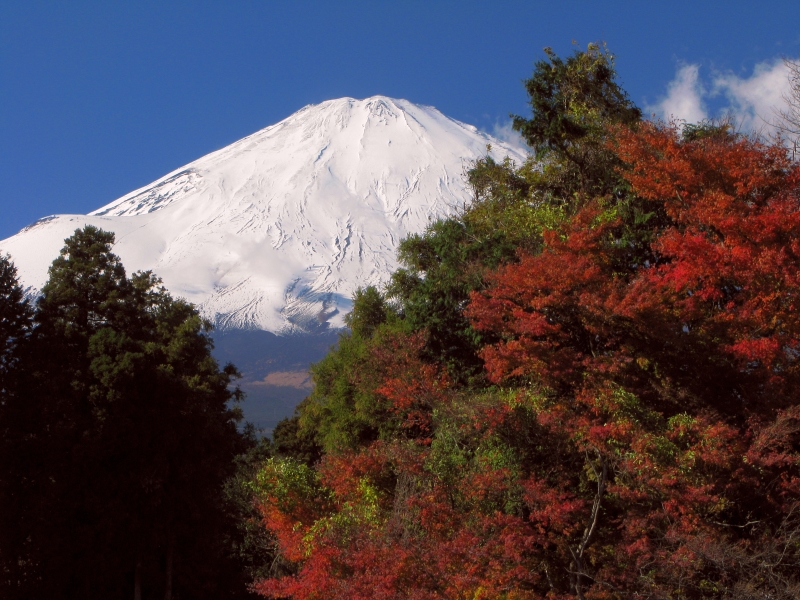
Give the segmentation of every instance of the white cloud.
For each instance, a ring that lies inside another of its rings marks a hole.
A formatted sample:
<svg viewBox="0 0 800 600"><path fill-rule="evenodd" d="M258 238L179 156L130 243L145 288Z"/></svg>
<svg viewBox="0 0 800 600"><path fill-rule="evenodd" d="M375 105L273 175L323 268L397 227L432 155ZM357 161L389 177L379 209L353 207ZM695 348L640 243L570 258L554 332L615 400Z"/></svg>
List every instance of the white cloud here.
<svg viewBox="0 0 800 600"><path fill-rule="evenodd" d="M777 110L785 109L785 97L789 92L788 68L781 59L757 64L750 78L741 78L731 73L717 75L714 80L714 89L725 96L730 103L725 111L733 115L743 130L770 134L773 130L770 124L775 120Z"/></svg>
<svg viewBox="0 0 800 600"><path fill-rule="evenodd" d="M696 64L681 65L675 77L667 86L667 94L654 106L648 106L649 111L666 120L677 119L692 123L698 122L711 116L731 115L741 130L769 135L775 131L773 125L777 111L785 109L784 96L789 93L788 69L780 58L757 64L749 77L741 77L731 72L713 72L709 85L705 85L700 76L700 66ZM706 106L711 102L718 106L711 112Z"/></svg>
<svg viewBox="0 0 800 600"><path fill-rule="evenodd" d="M511 119L502 122L500 121L496 121L492 128L491 135L515 147L526 150L527 146L521 135L513 129Z"/></svg>
<svg viewBox="0 0 800 600"><path fill-rule="evenodd" d="M708 116L703 99L707 94L699 78L699 64L685 64L680 67L675 78L668 84L666 96L656 105L648 107L649 112L653 112L659 117L665 120L680 119L690 122L695 122L703 120Z"/></svg>

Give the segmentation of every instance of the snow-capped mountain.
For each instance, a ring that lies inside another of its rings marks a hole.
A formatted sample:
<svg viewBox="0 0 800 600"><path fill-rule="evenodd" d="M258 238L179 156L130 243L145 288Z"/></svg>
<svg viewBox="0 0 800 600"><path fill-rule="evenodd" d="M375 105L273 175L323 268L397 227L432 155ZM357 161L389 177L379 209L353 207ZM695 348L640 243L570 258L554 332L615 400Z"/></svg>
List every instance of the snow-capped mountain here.
<svg viewBox="0 0 800 600"><path fill-rule="evenodd" d="M486 153L487 143L498 160L508 156L521 163L525 152L444 115L434 108L379 96L361 100L343 98L305 107L284 120L195 161L87 215L54 215L41 219L0 243L0 252L12 255L22 282L34 294L46 281L48 267L74 229L90 224L116 233L115 250L129 271L153 270L173 294L193 302L220 328L261 329L277 333L312 331L328 325L338 328L350 306L351 294L360 286L384 283L396 266L396 246L407 233L421 232L431 220L451 213L470 199L463 175L466 164Z"/></svg>

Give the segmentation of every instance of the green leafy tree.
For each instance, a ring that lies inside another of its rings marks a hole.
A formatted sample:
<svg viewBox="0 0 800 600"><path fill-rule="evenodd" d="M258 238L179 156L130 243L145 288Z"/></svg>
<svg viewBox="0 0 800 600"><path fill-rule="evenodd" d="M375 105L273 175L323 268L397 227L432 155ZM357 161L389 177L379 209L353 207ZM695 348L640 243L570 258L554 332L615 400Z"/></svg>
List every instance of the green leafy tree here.
<svg viewBox="0 0 800 600"><path fill-rule="evenodd" d="M293 416L282 420L278 423L272 433L272 446L275 454L281 457L292 458L311 466L321 458L322 448L318 443L313 433L302 428L300 422L300 414L310 399L306 398L298 406Z"/></svg>
<svg viewBox="0 0 800 600"><path fill-rule="evenodd" d="M479 377L482 369L482 362L477 355L481 338L461 313L472 291L483 286L483 275L488 267L516 259L515 247L504 230L480 231L470 218L466 217L462 220L454 219L441 220L429 226L423 234L413 234L401 242L398 254L402 267L393 274L388 293L397 303L406 328L412 330L425 330L427 334L426 352L430 358L445 361L453 377L465 381Z"/></svg>
<svg viewBox="0 0 800 600"><path fill-rule="evenodd" d="M621 181L614 171L620 163L605 144L608 138L608 125L615 124L632 125L641 120L641 113L618 83L613 57L603 44L589 44L586 51L576 51L565 60L559 57L549 48L543 49L549 58L537 62L532 76L524 82L533 114L528 118L513 114L513 126L534 151L536 159L543 162L544 183L556 192L555 196L570 202L575 194L584 199L591 195L602 195L613 192Z"/></svg>
<svg viewBox="0 0 800 600"><path fill-rule="evenodd" d="M305 438L311 437L316 444L328 451L356 446L367 441L377 439L380 435L381 426L385 423L385 405L375 391L379 384L376 369L371 360L371 351L379 342L374 338L365 338L352 334L343 334L336 347L323 359L312 366L311 371L315 386L310 396L299 409L299 431L292 436L295 440L286 440L290 431L279 431L279 443L291 446ZM292 426L287 423L286 430Z"/></svg>
<svg viewBox="0 0 800 600"><path fill-rule="evenodd" d="M256 507L252 483L258 471L274 454L274 445L267 436L257 439L255 429L248 424L246 433L251 443L247 450L235 458L235 472L226 482L224 488L224 496L226 511L232 520L234 526L228 530L226 545L237 565L243 582L248 585L258 579L275 574L279 561L276 561L276 541L273 535L264 529L261 523L261 517Z"/></svg>

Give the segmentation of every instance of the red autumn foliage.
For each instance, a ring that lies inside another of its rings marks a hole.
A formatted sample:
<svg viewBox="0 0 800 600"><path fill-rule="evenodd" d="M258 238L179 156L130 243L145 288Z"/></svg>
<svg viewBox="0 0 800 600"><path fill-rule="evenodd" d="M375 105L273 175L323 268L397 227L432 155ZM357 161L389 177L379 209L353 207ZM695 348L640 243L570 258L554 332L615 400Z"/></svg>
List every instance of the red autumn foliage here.
<svg viewBox="0 0 800 600"><path fill-rule="evenodd" d="M445 400L450 382L444 371L436 365L427 363L420 358L425 342L425 332L421 331L409 336L403 335L390 336L383 345L376 347L372 350L373 361L384 375L382 384L375 391L388 400L391 412L401 418L401 425L411 435L424 439L430 436L432 408Z"/></svg>
<svg viewBox="0 0 800 600"><path fill-rule="evenodd" d="M544 251L497 270L488 288L473 295L467 314L478 328L501 340L483 349L487 372L499 388L487 391L459 390L444 375L445 369L422 359L423 334L398 337L372 354L383 382L376 389L401 419L403 434L356 450L326 456L316 470L318 494L294 501L273 492L262 498L262 512L296 574L259 582L255 589L274 598L697 598L796 597L800 592L800 406L798 395L800 264L800 171L781 148L724 133L686 141L674 127L644 123L636 131L616 129L611 146L626 165L622 174L633 190L627 207L602 198L586 204L561 230L547 232Z"/></svg>
<svg viewBox="0 0 800 600"><path fill-rule="evenodd" d="M474 295L468 311L478 327L500 334L504 341L484 350L488 373L497 382L520 377L543 389L551 401L538 417L543 424L569 434L578 450L596 454L600 463L613 467L614 478L602 493L617 499L621 513L612 517L619 525L620 539L637 568L648 562L674 578L701 577L709 565L701 550L710 544L754 544L749 534L734 537L728 533L768 514L776 528L797 506L798 439L793 419L798 403L798 274L800 270L800 172L782 148L727 135L683 142L674 128L645 123L638 131L617 130L616 152L630 167L623 173L640 200L664 211L663 226L653 231L645 261L629 258L623 214L608 217L601 202L582 209L565 230L548 234L546 250L499 271L490 290ZM612 565L595 571L594 580L630 590L630 571ZM782 452L764 454L753 451L770 432L776 432ZM659 460L655 443L674 446L670 460ZM671 416L673 426L659 432L653 424ZM634 397L638 406L624 406Z"/></svg>

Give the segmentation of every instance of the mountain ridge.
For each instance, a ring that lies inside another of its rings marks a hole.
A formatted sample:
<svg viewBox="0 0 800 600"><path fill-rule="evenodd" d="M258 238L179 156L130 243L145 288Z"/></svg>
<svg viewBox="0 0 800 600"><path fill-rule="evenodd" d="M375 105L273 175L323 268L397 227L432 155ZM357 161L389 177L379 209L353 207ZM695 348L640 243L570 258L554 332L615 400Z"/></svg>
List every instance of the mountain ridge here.
<svg viewBox="0 0 800 600"><path fill-rule="evenodd" d="M431 220L451 214L470 199L463 175L467 163L485 155L488 144L497 160L507 156L520 163L526 152L428 107L380 96L364 99L342 98L304 107L285 119L192 162L85 215L49 215L0 242L0 252L8 252L17 265L22 283L34 294L46 280L47 267L57 255L66 236L87 223L116 233L115 251L129 270L151 270L161 277L168 290L193 302L221 329L259 329L280 334L318 331L342 326L352 293L360 286L382 284L397 266L395 253L399 241L408 234L422 231Z"/></svg>

